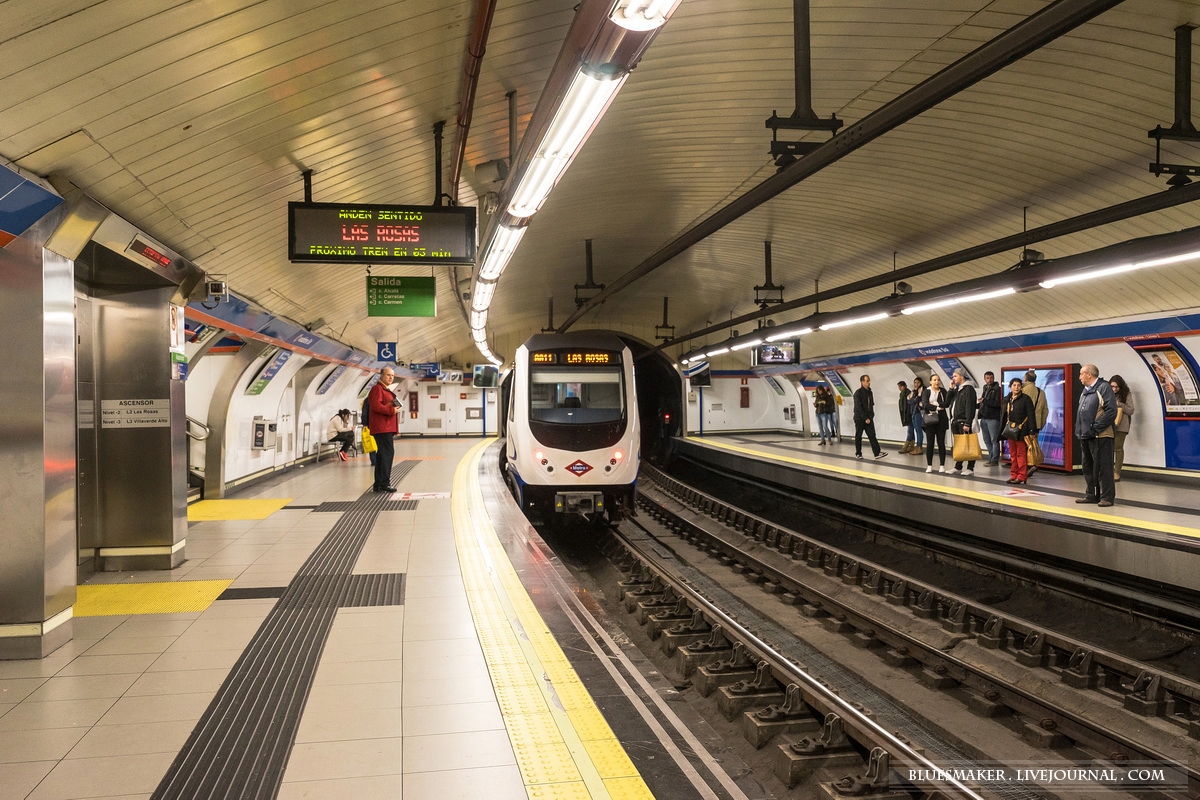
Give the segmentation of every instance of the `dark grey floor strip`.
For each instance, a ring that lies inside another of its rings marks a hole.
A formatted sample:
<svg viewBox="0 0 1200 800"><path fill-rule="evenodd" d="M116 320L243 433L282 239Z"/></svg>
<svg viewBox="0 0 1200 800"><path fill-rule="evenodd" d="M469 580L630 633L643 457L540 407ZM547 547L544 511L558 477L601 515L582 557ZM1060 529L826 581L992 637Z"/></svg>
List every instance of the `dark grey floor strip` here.
<svg viewBox="0 0 1200 800"><path fill-rule="evenodd" d="M282 586L277 587L258 587L228 588L217 597L216 601L231 600L281 598L288 587Z"/></svg>
<svg viewBox="0 0 1200 800"><path fill-rule="evenodd" d="M343 605L394 605L403 601L404 575L354 575L350 574L380 512L391 502L388 494L368 491L352 504L297 572L230 672L152 796L153 800L270 800L278 794L309 691L337 609ZM392 483L397 485L420 461L400 461L393 470Z"/></svg>

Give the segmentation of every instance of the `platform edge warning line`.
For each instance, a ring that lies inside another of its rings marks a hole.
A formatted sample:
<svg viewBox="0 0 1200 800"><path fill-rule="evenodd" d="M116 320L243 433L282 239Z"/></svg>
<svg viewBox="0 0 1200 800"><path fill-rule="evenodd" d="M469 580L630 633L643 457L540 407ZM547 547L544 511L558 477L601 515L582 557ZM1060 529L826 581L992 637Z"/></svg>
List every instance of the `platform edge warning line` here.
<svg viewBox="0 0 1200 800"><path fill-rule="evenodd" d="M530 598L499 540L485 508L478 477L478 465L483 451L493 440L488 438L470 450L456 468L451 502L456 545L471 612L526 791L531 798L540 798L553 785L553 796L614 800L608 777L593 760L592 752L604 753L609 746L624 751ZM635 769L618 783L621 798L653 800L652 793ZM575 728L575 720L586 721L587 739Z"/></svg>
<svg viewBox="0 0 1200 800"><path fill-rule="evenodd" d="M1156 533L1177 535L1193 539L1200 539L1200 529L1167 523L1160 523L1112 514L1107 514L988 494L980 491L942 485L787 456L775 453L747 448L694 436L689 436L685 439L700 445L797 465L848 476L873 478L888 484L933 491L947 495L1006 505L1031 511L1102 522Z"/></svg>

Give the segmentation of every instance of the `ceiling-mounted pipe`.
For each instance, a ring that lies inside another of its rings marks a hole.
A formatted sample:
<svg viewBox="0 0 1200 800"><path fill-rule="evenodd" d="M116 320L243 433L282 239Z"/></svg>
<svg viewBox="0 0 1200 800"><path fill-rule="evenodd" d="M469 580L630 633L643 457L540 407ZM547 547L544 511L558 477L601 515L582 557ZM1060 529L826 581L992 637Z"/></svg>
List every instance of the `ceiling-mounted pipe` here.
<svg viewBox="0 0 1200 800"><path fill-rule="evenodd" d="M823 314L819 313L778 326L780 333L767 339L771 341L844 326L851 323L878 320L888 317L1043 288L1048 289L1060 284L1200 259L1200 226L1169 233L1144 237L1057 259L1043 261L1016 271L1007 271L971 279L898 298L890 297L851 308ZM704 345L701 349L684 355L690 357L714 346L734 348L750 338L752 334Z"/></svg>
<svg viewBox="0 0 1200 800"><path fill-rule="evenodd" d="M618 278L567 319L558 329L563 333L590 310L599 306L620 291L737 219L851 153L1032 52L1119 4L1123 0L1057 0L863 118L791 165L785 168L679 235L639 265Z"/></svg>
<svg viewBox="0 0 1200 800"><path fill-rule="evenodd" d="M497 0L478 0L474 23L468 42L463 71L463 78L459 94L460 99L451 158L449 181L450 193L453 203L457 204L459 192L458 186L465 157L465 151L473 115L473 109L478 80Z"/></svg>
<svg viewBox="0 0 1200 800"><path fill-rule="evenodd" d="M897 281L908 279L997 254L1037 242L1049 240L1195 201L1200 199L1200 183L1194 183L1135 199L991 241L890 272L880 274L822 291L817 283L815 293L762 310L749 313L720 324L706 327L683 335L661 345L665 347L703 337L735 325L813 304L819 312L820 301L838 298Z"/></svg>
<svg viewBox="0 0 1200 800"><path fill-rule="evenodd" d="M451 156L449 192L453 206L458 204L459 184L468 136L473 116L474 101L480 72L497 0L479 0L471 35L468 40L464 62L463 79L459 94L459 111L456 119L454 140ZM464 320L469 323L469 313L461 292L458 288L460 278L457 266L451 271L455 289L454 294Z"/></svg>

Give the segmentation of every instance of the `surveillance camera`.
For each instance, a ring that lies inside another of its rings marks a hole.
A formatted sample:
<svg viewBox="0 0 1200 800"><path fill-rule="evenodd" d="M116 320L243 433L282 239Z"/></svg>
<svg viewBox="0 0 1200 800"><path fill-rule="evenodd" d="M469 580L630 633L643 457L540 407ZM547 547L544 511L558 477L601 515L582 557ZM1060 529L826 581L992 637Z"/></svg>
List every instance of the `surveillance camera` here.
<svg viewBox="0 0 1200 800"><path fill-rule="evenodd" d="M912 292L912 288L911 285L903 281L901 281L896 284L896 292L901 295L906 295Z"/></svg>
<svg viewBox="0 0 1200 800"><path fill-rule="evenodd" d="M228 297L228 289L225 281L215 280L210 280L205 282L205 290L208 297L220 300Z"/></svg>

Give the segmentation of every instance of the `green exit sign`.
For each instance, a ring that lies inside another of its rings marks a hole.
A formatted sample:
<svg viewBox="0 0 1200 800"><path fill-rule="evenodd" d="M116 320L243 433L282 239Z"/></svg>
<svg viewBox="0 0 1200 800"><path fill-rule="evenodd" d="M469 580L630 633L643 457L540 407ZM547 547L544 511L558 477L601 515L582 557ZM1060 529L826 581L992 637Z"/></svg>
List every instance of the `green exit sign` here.
<svg viewBox="0 0 1200 800"><path fill-rule="evenodd" d="M366 281L368 317L436 317L436 278L432 276L418 277L367 276Z"/></svg>

